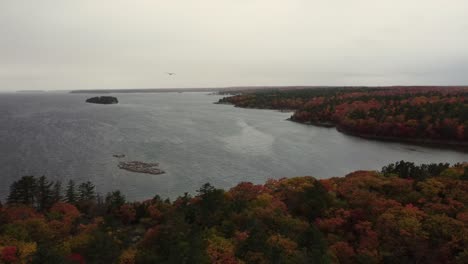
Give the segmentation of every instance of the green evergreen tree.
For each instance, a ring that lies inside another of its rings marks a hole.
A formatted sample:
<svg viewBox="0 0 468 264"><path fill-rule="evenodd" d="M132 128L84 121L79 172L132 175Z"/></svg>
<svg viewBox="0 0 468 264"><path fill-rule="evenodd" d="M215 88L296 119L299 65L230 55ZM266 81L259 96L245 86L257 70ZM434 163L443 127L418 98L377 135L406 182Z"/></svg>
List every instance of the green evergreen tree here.
<svg viewBox="0 0 468 264"><path fill-rule="evenodd" d="M35 203L35 194L37 183L37 179L33 176L24 176L19 180L14 182L10 187L10 193L7 199L7 204L23 204L33 206Z"/></svg>
<svg viewBox="0 0 468 264"><path fill-rule="evenodd" d="M118 209L124 204L125 204L125 197L121 192L117 190L118 191L114 191L107 194L105 200L108 212L113 212Z"/></svg>
<svg viewBox="0 0 468 264"><path fill-rule="evenodd" d="M78 189L79 201L91 201L95 199L96 197L95 190L95 186L89 181L82 183L78 186Z"/></svg>
<svg viewBox="0 0 468 264"><path fill-rule="evenodd" d="M72 180L71 179L68 183L67 189L66 190L66 194L65 201L68 203L72 204L76 204L77 200L77 196L75 182Z"/></svg>
<svg viewBox="0 0 468 264"><path fill-rule="evenodd" d="M37 206L38 210L42 211L46 210L52 206L54 202L53 199L53 192L52 187L53 183L48 181L45 176L41 176L37 181L36 187L36 191L35 193Z"/></svg>
<svg viewBox="0 0 468 264"><path fill-rule="evenodd" d="M53 203L55 203L60 202L64 200L64 198L62 194L62 183L59 181L55 181L52 188L52 195Z"/></svg>

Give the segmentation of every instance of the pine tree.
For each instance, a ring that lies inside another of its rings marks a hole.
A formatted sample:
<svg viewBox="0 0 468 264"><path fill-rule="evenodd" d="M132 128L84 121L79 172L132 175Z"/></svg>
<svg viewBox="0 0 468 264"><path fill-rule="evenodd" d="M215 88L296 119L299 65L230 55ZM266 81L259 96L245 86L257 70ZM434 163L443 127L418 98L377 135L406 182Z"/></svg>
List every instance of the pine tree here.
<svg viewBox="0 0 468 264"><path fill-rule="evenodd" d="M64 198L62 194L62 183L59 181L55 181L53 185L52 191L52 195L53 203L55 203L60 202L64 200Z"/></svg>
<svg viewBox="0 0 468 264"><path fill-rule="evenodd" d="M35 202L35 194L37 183L37 179L33 176L24 176L19 180L14 182L10 187L10 193L7 199L7 204L23 204L33 206Z"/></svg>
<svg viewBox="0 0 468 264"><path fill-rule="evenodd" d="M66 195L65 199L67 203L74 204L76 204L77 200L77 195L75 187L75 182L72 180L71 179L68 183L68 185L66 191Z"/></svg>
<svg viewBox="0 0 468 264"><path fill-rule="evenodd" d="M52 187L53 183L48 181L45 176L41 176L37 181L35 196L36 196L36 201L38 210L43 211L49 208L53 205L54 201L53 200L53 192Z"/></svg>
<svg viewBox="0 0 468 264"><path fill-rule="evenodd" d="M90 216L92 216L96 214L97 213L95 187L90 181L86 181L88 182L81 183L78 187L78 194L77 207L81 212L85 213Z"/></svg>
<svg viewBox="0 0 468 264"><path fill-rule="evenodd" d="M89 181L80 184L78 188L79 200L82 201L91 201L95 199L96 197L95 190L95 186Z"/></svg>
<svg viewBox="0 0 468 264"><path fill-rule="evenodd" d="M108 212L114 212L114 211L119 209L121 206L125 204L125 197L121 192L117 190L107 194L106 197L105 201L106 203Z"/></svg>

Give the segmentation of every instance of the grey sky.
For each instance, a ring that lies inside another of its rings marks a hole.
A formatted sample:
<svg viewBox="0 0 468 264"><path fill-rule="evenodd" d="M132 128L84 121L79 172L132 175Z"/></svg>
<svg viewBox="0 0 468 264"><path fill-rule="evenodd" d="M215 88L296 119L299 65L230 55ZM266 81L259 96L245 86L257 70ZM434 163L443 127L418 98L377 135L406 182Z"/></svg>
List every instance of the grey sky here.
<svg viewBox="0 0 468 264"><path fill-rule="evenodd" d="M468 84L468 1L464 0L222 0L39 0L0 0L0 91L26 89L156 88L171 87L207 87L245 85L327 85ZM168 71L178 73L174 76L165 75Z"/></svg>

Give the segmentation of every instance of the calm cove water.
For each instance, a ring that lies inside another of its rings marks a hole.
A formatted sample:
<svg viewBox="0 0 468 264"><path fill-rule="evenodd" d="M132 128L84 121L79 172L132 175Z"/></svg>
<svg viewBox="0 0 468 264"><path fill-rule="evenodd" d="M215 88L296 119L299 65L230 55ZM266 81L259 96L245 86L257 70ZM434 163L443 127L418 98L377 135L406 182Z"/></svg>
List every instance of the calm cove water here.
<svg viewBox="0 0 468 264"><path fill-rule="evenodd" d="M284 120L291 114L267 110L242 109L227 105L212 104L221 96L198 93L116 94L120 102L116 105L99 105L84 103L85 99L93 95L52 93L36 94L0 94L0 198L4 199L12 182L24 175L45 175L52 179L61 179L65 184L70 178L78 182L89 180L96 184L98 191L102 193L119 188L131 200L140 200L150 198L156 194L173 198L186 192L192 193L207 181L218 187L229 188L242 181L261 183L270 178L288 177L309 175L319 178L342 176L357 169L379 169L385 165L402 159L418 163L429 162L457 162L468 161L468 153L395 143L371 141L341 134L334 129L302 125ZM118 159L111 156L114 154L126 154L125 160L134 160L148 162L159 162L166 174L158 175L139 174L117 169Z"/></svg>

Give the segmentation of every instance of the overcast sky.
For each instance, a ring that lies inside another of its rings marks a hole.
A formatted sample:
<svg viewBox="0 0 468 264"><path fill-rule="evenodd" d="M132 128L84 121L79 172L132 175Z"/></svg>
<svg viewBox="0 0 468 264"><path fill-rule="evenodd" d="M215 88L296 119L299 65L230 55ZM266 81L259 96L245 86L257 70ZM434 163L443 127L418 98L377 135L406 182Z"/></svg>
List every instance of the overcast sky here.
<svg viewBox="0 0 468 264"><path fill-rule="evenodd" d="M164 0L0 0L0 91L28 89L160 88L171 87L213 87L243 85L356 85L441 84L451 85L468 84L468 0ZM164 73L176 72L172 77Z"/></svg>

